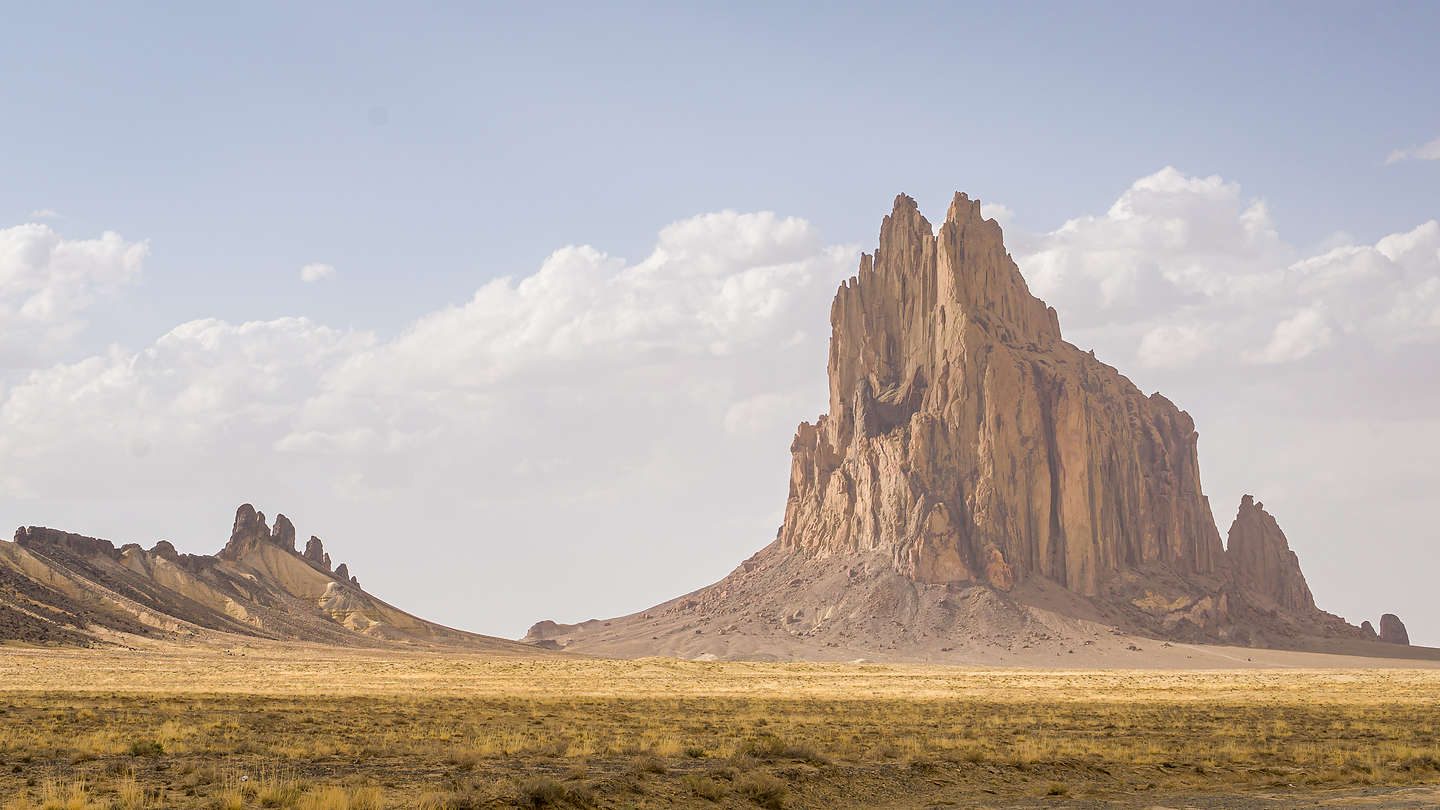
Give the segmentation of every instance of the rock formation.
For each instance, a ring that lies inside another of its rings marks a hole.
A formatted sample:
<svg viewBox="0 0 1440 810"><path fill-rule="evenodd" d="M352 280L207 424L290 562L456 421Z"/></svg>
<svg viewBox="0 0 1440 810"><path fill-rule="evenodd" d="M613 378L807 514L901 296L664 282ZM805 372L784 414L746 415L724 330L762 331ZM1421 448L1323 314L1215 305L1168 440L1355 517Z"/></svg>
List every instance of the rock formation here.
<svg viewBox="0 0 1440 810"><path fill-rule="evenodd" d="M237 510L229 540L219 554L223 558L233 559L264 542L268 542L271 532L263 512L259 512L249 503L241 505Z"/></svg>
<svg viewBox="0 0 1440 810"><path fill-rule="evenodd" d="M226 636L306 641L354 646L411 645L460 647L471 650L528 652L516 643L447 628L412 616L366 593L345 568L333 575L319 540L313 536L303 556L295 550L295 528L287 518L277 514L272 532L263 515L247 503L237 510L229 541L217 556L180 554L169 541L159 541L148 551L133 542L117 547L105 540L35 526L17 529L14 543L0 542L0 641L70 644L131 643L130 635L191 641L214 635L223 643Z"/></svg>
<svg viewBox="0 0 1440 810"><path fill-rule="evenodd" d="M277 514L271 540L275 544L282 548L293 552L296 548L296 531L290 520L283 514Z"/></svg>
<svg viewBox="0 0 1440 810"><path fill-rule="evenodd" d="M219 553L220 557L233 560L267 543L290 553L296 553L296 531L292 522L283 514L277 514L273 530L267 524L265 514L247 503L240 506L237 510L230 539ZM318 543L318 537L311 540Z"/></svg>
<svg viewBox="0 0 1440 810"><path fill-rule="evenodd" d="M1004 658L1021 640L1026 650L1078 617L1141 634L1176 640L1293 647L1310 638L1364 642L1364 631L1318 609L1278 522L1247 494L1240 506L1225 549L1200 482L1197 432L1190 416L1158 393L1147 396L1112 367L1061 339L1058 314L1034 296L1004 246L1000 225L982 217L979 202L957 193L938 230L901 194L881 226L878 248L838 290L831 306L828 413L796 430L784 522L774 542L715 584L632 616L568 625L538 622L527 639L600 654L748 655L757 650L802 650L784 655L838 656L840 648L870 656L921 658L959 649Z"/></svg>
<svg viewBox="0 0 1440 810"><path fill-rule="evenodd" d="M308 560L325 570L330 571L330 556L324 552L322 541L317 537L312 535L307 542L303 556Z"/></svg>
<svg viewBox="0 0 1440 810"><path fill-rule="evenodd" d="M1405 626L1398 616L1388 613L1382 615L1380 623L1379 639L1385 642L1403 645L1409 645L1409 638Z"/></svg>
<svg viewBox="0 0 1440 810"><path fill-rule="evenodd" d="M1029 577L1042 576L1080 594L1095 595L1102 580L1122 570L1155 561L1192 573L1214 573L1224 551L1199 480L1195 427L1189 416L1159 394L1147 397L1113 368L1061 340L1056 312L1034 297L1003 244L1000 225L981 216L979 202L958 193L937 233L904 194L882 224L879 248L839 290L831 309L830 413L800 427L793 443L790 491L780 545L818 556L884 549L900 573L921 582L979 582L1005 591Z"/></svg>
<svg viewBox="0 0 1440 810"><path fill-rule="evenodd" d="M1237 515L1229 530L1226 555L1235 582L1261 600L1272 602L1282 608L1304 614L1316 611L1314 600L1300 569L1298 558L1289 548L1287 539L1274 518L1247 493L1243 498Z"/></svg>

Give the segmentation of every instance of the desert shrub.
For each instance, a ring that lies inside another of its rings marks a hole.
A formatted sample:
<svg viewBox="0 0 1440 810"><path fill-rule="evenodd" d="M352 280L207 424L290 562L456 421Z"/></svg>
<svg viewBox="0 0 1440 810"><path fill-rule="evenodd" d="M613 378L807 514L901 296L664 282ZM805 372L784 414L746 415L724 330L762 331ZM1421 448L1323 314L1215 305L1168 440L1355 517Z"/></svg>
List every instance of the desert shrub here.
<svg viewBox="0 0 1440 810"><path fill-rule="evenodd" d="M565 799L576 806L589 807L595 803L595 793L593 788L588 784L581 783L566 786Z"/></svg>
<svg viewBox="0 0 1440 810"><path fill-rule="evenodd" d="M519 787L520 794L523 801L534 807L544 807L557 803L566 797L565 787L558 781L551 777L544 775L539 775L524 780Z"/></svg>
<svg viewBox="0 0 1440 810"><path fill-rule="evenodd" d="M368 786L352 788L330 786L307 794L299 799L298 803L294 805L299 810L380 810L384 806L382 794L378 788Z"/></svg>
<svg viewBox="0 0 1440 810"><path fill-rule="evenodd" d="M663 774L667 772L667 767L663 760L653 755L642 755L635 758L631 763L630 768L630 772L637 775L648 773L659 774Z"/></svg>
<svg viewBox="0 0 1440 810"><path fill-rule="evenodd" d="M1069 789L1067 785L1061 782L1052 782L1048 784L1046 791L1046 796L1065 796L1069 794Z"/></svg>
<svg viewBox="0 0 1440 810"><path fill-rule="evenodd" d="M129 745L128 750L129 755L134 756L156 757L164 754L164 749L162 744L155 740L147 740L135 740Z"/></svg>
<svg viewBox="0 0 1440 810"><path fill-rule="evenodd" d="M771 760L785 758L799 760L817 764L827 763L828 759L823 756L813 744L803 741L798 742L785 740L775 735L765 734L749 739L742 743L739 750L741 754L764 760Z"/></svg>
<svg viewBox="0 0 1440 810"><path fill-rule="evenodd" d="M763 807L772 810L781 810L788 790L782 781L771 774L761 771L755 771L740 776L735 783L735 791Z"/></svg>
<svg viewBox="0 0 1440 810"><path fill-rule="evenodd" d="M696 796L702 798L713 801L718 800L724 796L726 792L725 788L713 779L697 774L688 774L681 780L685 787Z"/></svg>

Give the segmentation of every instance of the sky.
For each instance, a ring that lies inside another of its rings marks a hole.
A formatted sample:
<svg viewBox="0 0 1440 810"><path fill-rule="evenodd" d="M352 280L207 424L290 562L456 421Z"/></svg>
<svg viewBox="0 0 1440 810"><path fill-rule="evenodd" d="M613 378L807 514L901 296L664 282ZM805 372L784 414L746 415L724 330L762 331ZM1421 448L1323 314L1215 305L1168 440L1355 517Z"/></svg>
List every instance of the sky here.
<svg viewBox="0 0 1440 810"><path fill-rule="evenodd" d="M783 513L793 430L824 410L829 300L903 190L935 221L957 189L983 200L1035 293L1057 307L1066 337L1192 413L1199 427L1202 479L1223 536L1244 492L1264 502L1286 531L1321 606L1357 622L1398 612L1416 642L1440 645L1440 610L1431 583L1440 559L1440 193L1440 7L1433 4L951 4L530 4L526 6L255 3L232 7L26 4L6 11L0 145L0 520L211 554L223 544L238 503L285 514L388 602L458 627L512 637L543 617L567 621L629 613L716 580L773 538Z"/></svg>

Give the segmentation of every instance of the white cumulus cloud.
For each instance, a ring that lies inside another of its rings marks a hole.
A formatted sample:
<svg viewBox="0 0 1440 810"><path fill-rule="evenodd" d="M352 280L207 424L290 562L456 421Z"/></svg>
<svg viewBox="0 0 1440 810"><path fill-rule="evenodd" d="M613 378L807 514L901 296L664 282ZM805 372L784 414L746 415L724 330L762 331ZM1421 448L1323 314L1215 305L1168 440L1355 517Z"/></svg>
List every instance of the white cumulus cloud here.
<svg viewBox="0 0 1440 810"><path fill-rule="evenodd" d="M311 263L303 266L300 271L301 280L307 283L311 283L326 280L333 279L337 274L336 268L332 265L323 263Z"/></svg>
<svg viewBox="0 0 1440 810"><path fill-rule="evenodd" d="M1246 355L1253 361L1266 364L1283 363L1301 359L1330 344L1334 334L1321 307L1303 309L1291 317L1281 321L1275 325L1268 343L1259 351Z"/></svg>
<svg viewBox="0 0 1440 810"><path fill-rule="evenodd" d="M96 239L68 240L45 224L29 224L0 229L0 367L22 367L53 359L53 355L84 327L84 313L97 299L137 279L149 249L146 242L129 242L116 233L106 232Z"/></svg>
<svg viewBox="0 0 1440 810"><path fill-rule="evenodd" d="M1386 165L1408 160L1440 160L1440 136L1422 145L1406 149L1395 149L1387 157L1385 161Z"/></svg>
<svg viewBox="0 0 1440 810"><path fill-rule="evenodd" d="M1239 185L1217 176L1191 177L1169 167L1134 182L1104 215L1073 218L1053 232L1028 236L1015 256L1034 293L1056 307L1068 339L1100 349L1116 363L1151 368L1174 368L1225 363L1240 356L1266 365L1293 362L1325 349L1351 345L1378 348L1440 339L1432 297L1440 270L1440 224L1433 220L1365 246L1335 234L1320 253L1306 256L1283 239L1264 201L1246 196Z"/></svg>

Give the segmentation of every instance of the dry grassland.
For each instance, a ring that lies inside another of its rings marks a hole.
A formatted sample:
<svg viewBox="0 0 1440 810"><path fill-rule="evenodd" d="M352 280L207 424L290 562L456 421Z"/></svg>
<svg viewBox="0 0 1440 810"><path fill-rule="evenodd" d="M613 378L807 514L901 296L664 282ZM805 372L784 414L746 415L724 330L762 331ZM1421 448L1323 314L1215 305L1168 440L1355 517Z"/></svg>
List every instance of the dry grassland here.
<svg viewBox="0 0 1440 810"><path fill-rule="evenodd" d="M1253 790L1312 796L1317 790L1440 783L1440 670L1273 670L1195 673L1154 671L1002 671L880 665L702 663L667 660L499 659L464 656L361 653L302 647L240 649L65 651L0 647L0 808L211 808L730 807L894 807L1091 804L1171 796L1212 797L1226 807Z"/></svg>

